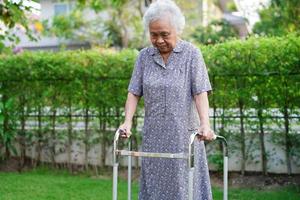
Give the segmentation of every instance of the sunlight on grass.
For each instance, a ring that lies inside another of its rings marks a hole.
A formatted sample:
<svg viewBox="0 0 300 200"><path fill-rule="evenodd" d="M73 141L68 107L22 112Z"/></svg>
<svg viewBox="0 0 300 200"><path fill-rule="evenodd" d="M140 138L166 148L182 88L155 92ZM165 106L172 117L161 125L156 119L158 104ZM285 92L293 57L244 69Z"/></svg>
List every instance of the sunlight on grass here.
<svg viewBox="0 0 300 200"><path fill-rule="evenodd" d="M91 178L83 174L74 176L65 171L50 171L47 169L39 169L34 171L22 173L6 173L0 172L0 199L3 200L69 200L108 200L112 199L111 188L112 190L112 182L110 178L103 178L99 179L95 178ZM229 194L229 199L232 200L289 200L296 200L300 199L300 187L287 187L278 189L263 191L265 190L245 189L230 189ZM119 184L118 193L119 198L117 199L123 200L127 199L127 185L124 180L120 180ZM214 200L222 199L222 188L213 188ZM138 188L137 183L133 183L133 199L137 200Z"/></svg>

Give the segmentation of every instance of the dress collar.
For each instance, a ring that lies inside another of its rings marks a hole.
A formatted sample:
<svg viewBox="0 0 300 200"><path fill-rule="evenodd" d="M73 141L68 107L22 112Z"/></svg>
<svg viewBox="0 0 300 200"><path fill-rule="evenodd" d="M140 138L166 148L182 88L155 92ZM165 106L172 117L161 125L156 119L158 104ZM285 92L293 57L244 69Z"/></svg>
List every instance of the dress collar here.
<svg viewBox="0 0 300 200"><path fill-rule="evenodd" d="M184 44L183 40L179 39L176 44L175 49L174 47L173 52L178 53L180 53L183 49Z"/></svg>

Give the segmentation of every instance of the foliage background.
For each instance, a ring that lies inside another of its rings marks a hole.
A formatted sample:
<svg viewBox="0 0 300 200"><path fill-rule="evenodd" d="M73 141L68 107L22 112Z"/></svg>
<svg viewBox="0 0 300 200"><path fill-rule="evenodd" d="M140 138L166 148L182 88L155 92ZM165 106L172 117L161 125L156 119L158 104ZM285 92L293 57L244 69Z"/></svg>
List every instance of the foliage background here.
<svg viewBox="0 0 300 200"><path fill-rule="evenodd" d="M89 153L95 145L101 144L102 152L107 152L112 140L113 133L123 119L123 108L126 96L128 83L137 54L137 50L125 50L120 52L106 51L99 49L85 51L65 51L53 53L47 52L27 52L17 55L1 55L0 64L1 119L0 150L2 158L7 158L15 151L13 147L16 142L19 147L20 162L23 166L28 156L26 149L30 148L37 152L32 162L37 166L41 161L41 150L48 152L51 162L55 167L59 163L57 159L61 153L66 153L69 159L63 164L71 169L72 164L71 151L75 141L81 141L84 148L84 167L88 170L93 166L96 171L97 164L89 162ZM230 156L234 157L238 155L242 173L246 172L246 165L252 162L260 162L262 173L268 173L268 161L276 158L271 149L266 149L265 144L267 140L281 147L285 153L285 159L278 161L286 165L288 174L293 173L292 163L299 165L298 160L300 153L299 147L300 139L296 129L299 125L300 75L300 40L298 36L291 35L286 37L259 38L253 37L245 41L236 40L212 46L200 46L205 59L214 91L210 99L210 104L214 111L211 118L214 128L218 133L226 136L230 142ZM138 132L143 114L143 104L141 103L137 115L134 119L134 133L133 137L134 147L138 148L140 137ZM104 153L98 162L105 166L106 154ZM218 164L220 159L211 158ZM77 123L81 123L81 128L77 128ZM216 144L215 149L220 149Z"/></svg>

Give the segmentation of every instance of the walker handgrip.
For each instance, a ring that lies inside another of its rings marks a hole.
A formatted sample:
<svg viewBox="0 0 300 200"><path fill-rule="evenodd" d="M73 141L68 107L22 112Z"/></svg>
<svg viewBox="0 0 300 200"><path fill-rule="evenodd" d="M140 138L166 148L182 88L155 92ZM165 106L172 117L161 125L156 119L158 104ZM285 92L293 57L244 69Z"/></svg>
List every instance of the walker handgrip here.
<svg viewBox="0 0 300 200"><path fill-rule="evenodd" d="M119 138L124 139L129 139L131 135L130 135L127 137L122 137L122 134L125 134L121 132L123 132L125 131L121 129L117 129L117 131L116 131L114 140L117 141L118 141Z"/></svg>
<svg viewBox="0 0 300 200"><path fill-rule="evenodd" d="M226 138L222 136L218 135L215 135L215 139L218 140L220 140L222 142L223 146L224 150L223 148L224 154L227 158L228 156L228 147L227 149L228 144Z"/></svg>
<svg viewBox="0 0 300 200"><path fill-rule="evenodd" d="M227 139L226 141L225 137L218 135L214 134L212 140L221 140L227 147ZM195 132L194 135L197 136L201 136L201 134L197 132Z"/></svg>
<svg viewBox="0 0 300 200"><path fill-rule="evenodd" d="M227 147L227 139L226 141L225 137L218 135L214 135L214 140L219 140L222 141Z"/></svg>
<svg viewBox="0 0 300 200"><path fill-rule="evenodd" d="M129 147L131 150L131 140L130 136L125 138L126 137L121 137L121 133L120 130L122 129L117 129L117 130L114 137L113 150L113 157L114 163L117 163L117 153L116 153L118 149L118 144L119 138L124 139L129 139Z"/></svg>
<svg viewBox="0 0 300 200"><path fill-rule="evenodd" d="M216 140L218 136L219 135L214 134L213 136L213 140Z"/></svg>

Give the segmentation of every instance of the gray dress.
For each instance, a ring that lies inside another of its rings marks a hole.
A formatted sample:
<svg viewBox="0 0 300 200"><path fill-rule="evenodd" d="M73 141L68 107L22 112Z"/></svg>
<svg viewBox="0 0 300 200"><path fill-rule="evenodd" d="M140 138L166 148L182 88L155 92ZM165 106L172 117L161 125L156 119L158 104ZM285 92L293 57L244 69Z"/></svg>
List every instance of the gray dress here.
<svg viewBox="0 0 300 200"><path fill-rule="evenodd" d="M193 95L212 90L203 58L200 51L190 43L180 40L177 43L166 64L165 64L156 47L149 47L142 50L137 59L129 86L128 91L136 95L144 97L145 116L142 134L142 151L149 152L157 152L174 153L187 152L188 148L188 142L191 130L199 128L199 120L193 99ZM186 160L174 159L150 158L142 158L139 199L142 200L186 200L188 193L188 168ZM203 142L196 141L195 147L196 155L195 169L194 200L207 200L212 199L210 182L204 144Z"/></svg>

